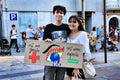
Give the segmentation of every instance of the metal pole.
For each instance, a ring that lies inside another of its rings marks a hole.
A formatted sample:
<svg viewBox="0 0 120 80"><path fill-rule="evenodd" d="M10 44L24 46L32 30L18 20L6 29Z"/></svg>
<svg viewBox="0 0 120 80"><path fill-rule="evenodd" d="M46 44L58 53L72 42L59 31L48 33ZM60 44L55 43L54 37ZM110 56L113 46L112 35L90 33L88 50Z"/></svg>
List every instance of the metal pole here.
<svg viewBox="0 0 120 80"><path fill-rule="evenodd" d="M103 0L103 5L104 7L103 11L104 9L104 44L105 42L104 47L104 53L105 63L107 63L107 52L106 48L107 50L106 45L106 0Z"/></svg>
<svg viewBox="0 0 120 80"><path fill-rule="evenodd" d="M84 23L85 21L85 0L82 0L82 18L84 19ZM83 26L84 28L86 31L85 27L85 23L84 24Z"/></svg>

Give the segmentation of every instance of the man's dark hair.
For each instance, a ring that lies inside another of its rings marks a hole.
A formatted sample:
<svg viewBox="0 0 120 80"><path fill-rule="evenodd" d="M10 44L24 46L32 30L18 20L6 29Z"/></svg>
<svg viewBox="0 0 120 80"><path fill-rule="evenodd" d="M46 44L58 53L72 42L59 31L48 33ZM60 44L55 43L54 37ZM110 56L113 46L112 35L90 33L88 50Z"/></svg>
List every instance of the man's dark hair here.
<svg viewBox="0 0 120 80"><path fill-rule="evenodd" d="M32 25L28 25L29 29Z"/></svg>
<svg viewBox="0 0 120 80"><path fill-rule="evenodd" d="M14 25L13 23L12 28L16 26Z"/></svg>
<svg viewBox="0 0 120 80"><path fill-rule="evenodd" d="M65 7L60 5L57 5L53 7L53 13L54 15L55 11L63 11L65 16L66 12L66 8Z"/></svg>

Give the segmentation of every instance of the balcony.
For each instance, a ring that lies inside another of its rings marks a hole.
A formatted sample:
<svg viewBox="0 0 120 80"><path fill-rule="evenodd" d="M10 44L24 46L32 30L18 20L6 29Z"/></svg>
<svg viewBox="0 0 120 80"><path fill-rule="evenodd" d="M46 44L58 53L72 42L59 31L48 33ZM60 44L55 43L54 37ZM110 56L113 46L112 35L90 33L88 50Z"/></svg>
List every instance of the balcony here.
<svg viewBox="0 0 120 80"><path fill-rule="evenodd" d="M120 0L107 0L106 3L106 9L109 10L120 10Z"/></svg>

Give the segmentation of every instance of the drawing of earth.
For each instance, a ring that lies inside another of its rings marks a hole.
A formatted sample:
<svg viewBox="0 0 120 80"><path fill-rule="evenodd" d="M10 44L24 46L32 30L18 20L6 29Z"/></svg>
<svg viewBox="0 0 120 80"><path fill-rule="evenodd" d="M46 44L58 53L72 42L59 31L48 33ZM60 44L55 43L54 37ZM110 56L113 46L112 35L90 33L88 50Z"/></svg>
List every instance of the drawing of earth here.
<svg viewBox="0 0 120 80"><path fill-rule="evenodd" d="M50 55L50 59L52 62L60 60L60 54L59 56L58 52L54 52Z"/></svg>

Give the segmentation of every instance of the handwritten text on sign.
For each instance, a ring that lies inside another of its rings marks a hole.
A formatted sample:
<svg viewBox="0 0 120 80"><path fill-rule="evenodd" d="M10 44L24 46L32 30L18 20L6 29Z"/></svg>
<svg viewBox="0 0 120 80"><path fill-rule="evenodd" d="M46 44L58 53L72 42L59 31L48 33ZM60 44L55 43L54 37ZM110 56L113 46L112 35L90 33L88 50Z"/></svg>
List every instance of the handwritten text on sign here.
<svg viewBox="0 0 120 80"><path fill-rule="evenodd" d="M82 54L83 56L82 51L83 53L82 49L82 45L67 43L54 43L56 42L49 43L44 41L32 40L27 40L27 42L25 50L25 63L30 64L44 65L49 66L67 67L78 68L82 68L82 60L83 62Z"/></svg>

